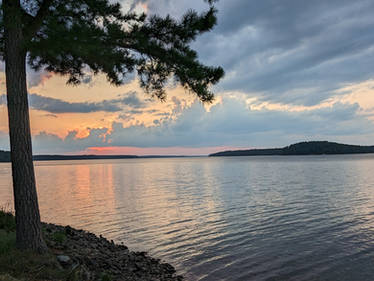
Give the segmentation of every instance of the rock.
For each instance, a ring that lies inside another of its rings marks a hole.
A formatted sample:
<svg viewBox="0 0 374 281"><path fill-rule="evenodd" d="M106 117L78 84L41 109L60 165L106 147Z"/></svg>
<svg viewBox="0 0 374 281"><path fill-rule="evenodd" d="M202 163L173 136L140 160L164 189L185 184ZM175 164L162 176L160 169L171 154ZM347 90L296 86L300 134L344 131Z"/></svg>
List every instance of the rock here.
<svg viewBox="0 0 374 281"><path fill-rule="evenodd" d="M13 277L7 274L3 275L0 275L0 281L21 281L21 280L13 278Z"/></svg>
<svg viewBox="0 0 374 281"><path fill-rule="evenodd" d="M154 281L179 281L183 279L182 277L177 275L173 266L164 263L160 260L148 256L146 252L132 252L126 246L121 243L121 245L115 244L113 240L109 240L102 236L97 236L91 233L81 230L75 229L69 226L65 227L51 224L43 224L47 234L45 238L51 250L57 257L58 265L71 271L75 280L84 281L101 280L103 273L107 274L113 281ZM66 234L66 239L62 245L56 244L53 239L53 233L61 232Z"/></svg>
<svg viewBox="0 0 374 281"><path fill-rule="evenodd" d="M69 267L72 263L72 261L70 257L65 255L58 255L57 258L58 262L65 268Z"/></svg>
<svg viewBox="0 0 374 281"><path fill-rule="evenodd" d="M88 268L83 265L77 267L73 269L72 270L72 274L73 280L87 281L92 280L92 276Z"/></svg>
<svg viewBox="0 0 374 281"><path fill-rule="evenodd" d="M74 232L72 228L68 225L68 226L65 227L65 233L68 235L74 235Z"/></svg>

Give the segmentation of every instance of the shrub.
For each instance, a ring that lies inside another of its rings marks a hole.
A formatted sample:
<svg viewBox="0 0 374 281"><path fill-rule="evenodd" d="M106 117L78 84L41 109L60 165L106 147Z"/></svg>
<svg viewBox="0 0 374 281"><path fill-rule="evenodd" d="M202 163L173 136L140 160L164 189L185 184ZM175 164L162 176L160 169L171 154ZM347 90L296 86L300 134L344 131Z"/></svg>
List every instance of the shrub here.
<svg viewBox="0 0 374 281"><path fill-rule="evenodd" d="M7 211L3 208L1 208L0 211L0 229L10 232L15 231L16 227L15 218L13 214L11 212Z"/></svg>

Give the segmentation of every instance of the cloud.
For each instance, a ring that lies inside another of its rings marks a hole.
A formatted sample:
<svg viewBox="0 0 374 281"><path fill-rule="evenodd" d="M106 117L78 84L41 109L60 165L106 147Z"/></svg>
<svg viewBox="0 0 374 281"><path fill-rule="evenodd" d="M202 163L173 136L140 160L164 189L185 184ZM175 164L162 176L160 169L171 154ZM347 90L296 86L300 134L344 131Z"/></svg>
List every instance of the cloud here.
<svg viewBox="0 0 374 281"><path fill-rule="evenodd" d="M216 92L227 91L239 91L253 97L257 97L263 101L309 106L318 104L335 95L337 89L348 83L356 83L374 77L374 34L371 29L374 24L374 2L370 0L351 1L347 0L324 0L306 1L286 0L282 1L270 0L256 1L238 0L236 1L218 1L218 24L213 31L205 34L197 39L193 46L198 50L200 59L206 64L223 66L227 75L216 88ZM178 17L190 7L200 11L207 8L201 0L182 1L164 1L148 0L147 5L151 13L171 14Z"/></svg>
<svg viewBox="0 0 374 281"><path fill-rule="evenodd" d="M105 136L109 129L105 128L100 129L94 128L96 129L90 129L90 135L84 138L77 138L77 131L70 131L67 136L63 139L53 134L48 133L43 131L33 137L33 151L36 153L54 153L75 152L79 152L85 149L85 148L94 146L98 144L100 146L105 140Z"/></svg>
<svg viewBox="0 0 374 281"><path fill-rule="evenodd" d="M111 112L117 112L123 110L119 105L120 101L118 99L114 100L104 100L100 102L69 102L54 98L42 96L37 94L30 94L30 104L33 109L46 111L52 113L87 113L100 111Z"/></svg>
<svg viewBox="0 0 374 281"><path fill-rule="evenodd" d="M58 118L58 116L54 114L45 114L44 116L48 117L57 118Z"/></svg>
<svg viewBox="0 0 374 281"><path fill-rule="evenodd" d="M82 79L82 83L87 84L91 84L92 82L92 75L87 75Z"/></svg>
<svg viewBox="0 0 374 281"><path fill-rule="evenodd" d="M53 74L49 72L45 71L36 71L32 70L27 64L27 84L29 88L36 87L40 85L44 85L45 82L51 78L52 78Z"/></svg>
<svg viewBox="0 0 374 281"><path fill-rule="evenodd" d="M292 143L305 140L326 140L362 144L371 144L374 134L374 124L364 116L360 114L360 107L356 104L349 104L337 103L322 108L294 112L268 109L252 110L241 100L234 98L224 98L222 103L213 106L209 113L197 102L180 114L177 119L166 118L149 127L140 124L124 127L122 123L114 122L111 128L88 128L88 137L79 138L76 131L71 131L64 139L44 131L34 137L34 152L39 153L60 153L84 151L92 147L119 147L123 146L138 147L202 147L225 146L248 147L264 147L283 146ZM355 136L353 141L351 136Z"/></svg>
<svg viewBox="0 0 374 281"><path fill-rule="evenodd" d="M32 108L54 114L69 112L84 113L100 111L118 113L112 120L129 121L125 124L113 123L111 128L89 129L90 135L85 138L78 138L76 132L71 132L64 140L47 132L41 133L34 138L37 149L58 149L62 152L74 150L79 151L91 146L138 146L147 147L231 145L240 146L279 146L306 139L324 139L369 144L373 138L373 123L367 118L372 118L372 88L366 87L366 92L359 95L347 85L356 85L374 78L374 34L371 29L374 24L374 2L370 0L349 1L345 0L316 0L307 2L294 0L269 0L257 1L238 0L234 1L218 1L218 24L214 30L199 37L193 46L198 52L200 60L206 64L224 66L226 77L213 90L223 96L223 102L211 107L209 113L197 103L188 108L174 97L170 100L173 104L169 112L150 112L147 103L134 92L99 102L70 102L34 94L30 98ZM149 14L157 13L163 15L169 14L178 18L190 8L202 11L209 7L201 0L181 1L161 0L134 0L132 8L146 9ZM259 104L277 104L279 109L260 108L253 106L251 110L244 101L250 97ZM29 75L29 86L42 84L42 74ZM144 125L141 119L143 113L161 117ZM231 93L239 93L244 99L230 98ZM4 96L0 96L0 105L6 102ZM131 9L131 3L124 1L126 8ZM91 76L87 76L86 83L92 83ZM302 108L297 111L289 111L294 107ZM363 103L370 104L366 108Z"/></svg>
<svg viewBox="0 0 374 281"><path fill-rule="evenodd" d="M121 145L147 147L154 146L163 147L180 145L181 146L219 146L223 145L248 146L279 145L280 137L284 139L283 143L288 144L289 142L302 140L306 137L317 137L334 138L353 134L357 135L373 133L374 125L368 120L358 115L359 108L357 104L350 105L337 103L330 107L300 112L294 112L263 110L250 110L240 101L233 99L226 99L223 104L215 105L209 113L197 103L182 113L176 121L168 120L160 125L149 128L141 125L124 128L121 123L114 123L111 132L107 137L111 145L119 146Z"/></svg>
<svg viewBox="0 0 374 281"><path fill-rule="evenodd" d="M259 2L249 1L220 1L220 23L217 29L211 34L207 34L199 46L199 50L206 42L204 56L209 49L208 62L222 64L227 71L227 78L221 83L220 89L241 91L250 95L255 95L266 101L280 102L289 104L310 105L318 104L336 93L334 91L344 83L356 82L368 79L374 75L374 71L371 66L374 62L374 35L371 31L374 21L372 14L374 10L374 3L370 1L310 1L306 3L299 1L275 1L267 0Z"/></svg>
<svg viewBox="0 0 374 281"><path fill-rule="evenodd" d="M144 101L139 98L136 92L131 92L126 94L125 93L126 97L122 98L121 102L134 108L141 108L145 106L146 104Z"/></svg>
<svg viewBox="0 0 374 281"><path fill-rule="evenodd" d="M199 11L206 10L209 6L202 0L179 1L165 0L133 0L131 4L129 9L135 11L139 10L148 14L156 14L164 16L169 14L179 19L184 13L190 9L193 9ZM121 0L123 5L127 6L127 0Z"/></svg>
<svg viewBox="0 0 374 281"><path fill-rule="evenodd" d="M7 101L6 95L2 94L4 95L0 95L0 105L4 105L8 102Z"/></svg>
<svg viewBox="0 0 374 281"><path fill-rule="evenodd" d="M193 45L198 51L199 57L207 65L223 65L227 76L215 88L216 92L238 91L265 101L309 106L318 104L337 94L335 90L348 83L357 83L372 78L374 74L374 34L371 29L374 24L374 2L370 0L334 0L328 1L322 0L306 1L286 0L282 1L270 0L257 1L238 0L234 1L218 1L216 5L218 10L218 24L213 31L200 36ZM122 4L127 10L140 5L146 6L149 14L171 15L178 18L191 8L201 12L209 7L203 0L180 1L160 0L140 0L126 1L122 0ZM41 77L32 78L30 73L30 84L37 84Z"/></svg>
<svg viewBox="0 0 374 281"><path fill-rule="evenodd" d="M0 150L8 150L10 149L9 142L9 137L7 133L0 131Z"/></svg>
<svg viewBox="0 0 374 281"><path fill-rule="evenodd" d="M123 111L125 106L132 108L140 108L145 106L146 102L141 100L138 96L136 92L131 92L121 95L118 99L105 100L98 102L70 102L59 99L44 96L36 94L29 94L29 100L30 106L32 109L45 111L53 114L64 113L88 113L101 111L108 112L118 112ZM0 104L6 104L6 95L0 95Z"/></svg>

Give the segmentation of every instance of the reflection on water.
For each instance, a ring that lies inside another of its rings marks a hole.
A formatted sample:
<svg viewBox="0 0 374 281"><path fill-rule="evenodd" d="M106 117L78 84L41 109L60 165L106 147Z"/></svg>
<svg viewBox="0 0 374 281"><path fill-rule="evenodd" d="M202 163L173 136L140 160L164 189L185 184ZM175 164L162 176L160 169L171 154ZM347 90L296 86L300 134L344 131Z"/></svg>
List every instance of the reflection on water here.
<svg viewBox="0 0 374 281"><path fill-rule="evenodd" d="M123 242L134 250L147 250L153 255L172 263L190 280L372 280L374 272L374 159L371 155L353 156L268 157L102 160L41 162L35 163L42 220L82 228L119 242ZM12 201L10 165L0 163L0 205Z"/></svg>

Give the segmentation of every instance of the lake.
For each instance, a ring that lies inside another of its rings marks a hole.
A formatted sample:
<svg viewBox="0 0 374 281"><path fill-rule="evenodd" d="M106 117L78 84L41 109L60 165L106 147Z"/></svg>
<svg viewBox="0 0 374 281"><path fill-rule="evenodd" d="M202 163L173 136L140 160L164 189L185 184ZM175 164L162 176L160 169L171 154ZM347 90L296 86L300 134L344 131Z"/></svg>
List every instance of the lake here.
<svg viewBox="0 0 374 281"><path fill-rule="evenodd" d="M292 280L371 281L374 277L374 155L344 155L338 156L279 156L211 158L206 157L188 158L105 160L47 161L35 163L41 215L44 221L81 228L125 244L132 250L147 251L153 256L172 264L189 280L256 280ZM0 162L0 205L12 204L10 164Z"/></svg>

